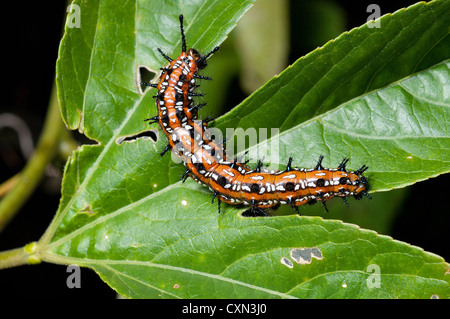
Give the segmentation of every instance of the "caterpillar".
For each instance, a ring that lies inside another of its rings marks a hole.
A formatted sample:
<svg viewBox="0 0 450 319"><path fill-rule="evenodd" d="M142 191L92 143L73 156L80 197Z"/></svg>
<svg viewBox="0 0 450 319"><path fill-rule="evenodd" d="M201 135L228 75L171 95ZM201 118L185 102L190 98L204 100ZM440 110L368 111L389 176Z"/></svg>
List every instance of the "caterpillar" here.
<svg viewBox="0 0 450 319"><path fill-rule="evenodd" d="M239 158L229 159L226 154L224 144L213 141L205 134L211 118L198 121L198 110L206 104L195 104L193 98L204 94L195 93L196 80L212 80L197 73L207 66L207 59L220 49L216 47L204 56L193 48L187 50L183 22L183 15L179 15L182 51L177 59L172 59L159 48L156 49L170 63L161 69L160 81L156 84L144 82L141 84L158 89L155 96L158 115L144 120L150 123L158 123L169 142L160 155L163 156L169 149L182 158L187 169L181 178L183 182L190 176L196 181L209 187L213 193L212 204L217 197L219 214L221 202L235 205L240 204L251 206L251 213L255 215L267 215L264 209L277 207L281 204L289 204L298 214L300 205L320 201L328 212L325 202L334 197L340 197L348 207L346 198L352 196L356 199L361 199L363 195L372 198L367 194L368 182L363 173L369 168L365 165L355 171L346 171L347 157L334 169L324 168L322 164L323 156L320 156L314 168L310 169L292 167L292 156L288 161L284 171L270 171L264 168L262 161L258 161L257 167L253 169L247 166L247 162L241 163Z"/></svg>

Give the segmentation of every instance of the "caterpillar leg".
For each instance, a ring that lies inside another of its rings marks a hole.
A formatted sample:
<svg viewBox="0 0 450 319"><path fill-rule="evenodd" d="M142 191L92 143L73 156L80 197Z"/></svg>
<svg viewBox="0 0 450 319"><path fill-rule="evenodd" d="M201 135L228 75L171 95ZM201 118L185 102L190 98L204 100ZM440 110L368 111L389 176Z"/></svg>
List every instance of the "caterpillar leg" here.
<svg viewBox="0 0 450 319"><path fill-rule="evenodd" d="M349 159L350 158L344 158L342 162L339 164L338 169L339 170L345 172L346 170L346 164L348 163Z"/></svg>
<svg viewBox="0 0 450 319"><path fill-rule="evenodd" d="M139 83L142 85L143 85L155 88L157 88L157 84L155 84L144 82Z"/></svg>
<svg viewBox="0 0 450 319"><path fill-rule="evenodd" d="M256 217L257 216L269 216L262 208L258 207L257 202L254 200L252 200L251 203L250 214L251 212L250 216Z"/></svg>
<svg viewBox="0 0 450 319"><path fill-rule="evenodd" d="M150 124L157 123L159 120L159 116L153 116L155 117L148 118L143 121L149 122L147 123Z"/></svg>
<svg viewBox="0 0 450 319"><path fill-rule="evenodd" d="M211 204L213 204L216 197L216 195L217 197L218 203L218 212L220 215L221 211L221 205L222 199L221 201L220 196L217 196L219 193L216 191L214 191L212 199Z"/></svg>
<svg viewBox="0 0 450 319"><path fill-rule="evenodd" d="M349 207L349 205L346 199L346 196L342 197L341 197L346 206Z"/></svg>
<svg viewBox="0 0 450 319"><path fill-rule="evenodd" d="M362 194L372 200L372 198L367 192L364 191L360 193L362 193Z"/></svg>
<svg viewBox="0 0 450 319"><path fill-rule="evenodd" d="M322 170L325 168L322 165L322 161L324 157L325 156L320 155L317 163L315 167L315 170Z"/></svg>
<svg viewBox="0 0 450 319"><path fill-rule="evenodd" d="M173 60L172 58L167 55L159 48L157 48L157 49L162 56L167 60L170 62L174 61Z"/></svg>
<svg viewBox="0 0 450 319"><path fill-rule="evenodd" d="M320 202L321 202L323 207L324 207L326 212L329 212L325 202L324 200L320 200Z"/></svg>
<svg viewBox="0 0 450 319"><path fill-rule="evenodd" d="M183 184L189 176L190 171L191 173L190 169L186 169L186 170L180 179L180 181L181 179Z"/></svg>
<svg viewBox="0 0 450 319"><path fill-rule="evenodd" d="M194 74L193 77L197 79L210 80L211 80L213 79L209 77L196 74Z"/></svg>
<svg viewBox="0 0 450 319"><path fill-rule="evenodd" d="M160 154L161 157L163 157L167 151L168 151L172 148L171 147L169 143Z"/></svg>
<svg viewBox="0 0 450 319"><path fill-rule="evenodd" d="M300 211L299 213L299 209L298 207L292 199L291 197L289 200L289 204L293 210L295 210L298 215L301 216Z"/></svg>
<svg viewBox="0 0 450 319"><path fill-rule="evenodd" d="M216 197L217 196L217 197L218 203L218 212L220 215L221 209L221 203L220 196L218 196L216 195L220 194L216 191L214 191L212 199L211 204L213 204Z"/></svg>

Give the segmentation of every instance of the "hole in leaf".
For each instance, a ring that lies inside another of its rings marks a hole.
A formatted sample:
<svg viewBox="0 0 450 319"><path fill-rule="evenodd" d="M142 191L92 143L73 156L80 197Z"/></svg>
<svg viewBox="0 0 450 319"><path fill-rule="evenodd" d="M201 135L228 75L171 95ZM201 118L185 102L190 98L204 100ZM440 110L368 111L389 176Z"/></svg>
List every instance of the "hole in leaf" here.
<svg viewBox="0 0 450 319"><path fill-rule="evenodd" d="M144 91L150 87L141 83L151 83L152 80L156 78L157 72L154 71L145 66L138 66L138 70L137 75L138 76L137 83L140 92L142 95Z"/></svg>
<svg viewBox="0 0 450 319"><path fill-rule="evenodd" d="M77 130L71 130L70 133L73 139L77 141L80 145L96 145L100 144L99 142L93 139L91 139L84 134L80 132Z"/></svg>
<svg viewBox="0 0 450 319"><path fill-rule="evenodd" d="M288 258L284 257L281 258L281 263L290 268L293 268L293 264Z"/></svg>
<svg viewBox="0 0 450 319"><path fill-rule="evenodd" d="M316 247L312 247L314 248L294 248L291 250L290 255L291 259L298 263L299 264L310 264L313 258L317 259L318 260L322 260L323 258L322 252Z"/></svg>
<svg viewBox="0 0 450 319"><path fill-rule="evenodd" d="M148 130L150 131L145 131L137 134L125 136L118 137L116 140L116 144L120 145L124 142L126 142L130 143L135 142L139 139L150 140L154 140L152 141L157 142L158 137L156 131L154 130Z"/></svg>

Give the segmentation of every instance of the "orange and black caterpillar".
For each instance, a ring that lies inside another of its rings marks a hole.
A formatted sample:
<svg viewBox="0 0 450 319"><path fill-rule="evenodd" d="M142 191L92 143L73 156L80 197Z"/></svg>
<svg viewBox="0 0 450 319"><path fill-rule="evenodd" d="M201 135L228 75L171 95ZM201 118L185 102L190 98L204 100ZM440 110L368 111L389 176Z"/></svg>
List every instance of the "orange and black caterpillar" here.
<svg viewBox="0 0 450 319"><path fill-rule="evenodd" d="M325 202L335 196L342 198L347 207L346 197L352 196L359 200L364 195L370 198L367 193L368 185L363 173L369 168L365 165L355 171L346 171L346 165L349 159L345 158L336 169L327 169L322 166L323 155L319 157L317 164L313 169L297 168L292 167L292 158L289 158L285 171L267 171L260 160L253 171L244 163L240 163L238 159L227 159L223 142L217 143L206 136L205 131L208 127L209 118L197 122L197 112L204 104L194 105L193 97L203 95L194 93L197 79L212 80L208 77L198 75L198 71L204 68L207 64L206 60L220 48L216 47L204 56L194 49L187 50L183 24L183 15L179 15L182 44L182 52L177 59L172 59L158 48L162 56L169 61L169 65L162 69L159 84L142 83L158 89L155 97L159 115L145 120L151 123L158 123L170 142L161 153L162 157L169 149L182 158L187 169L182 178L183 183L189 175L196 181L209 187L213 192L212 203L217 197L219 213L221 202L249 205L253 214L267 214L261 209L274 207L280 204L288 204L298 212L298 206L308 203L321 202L326 209Z"/></svg>

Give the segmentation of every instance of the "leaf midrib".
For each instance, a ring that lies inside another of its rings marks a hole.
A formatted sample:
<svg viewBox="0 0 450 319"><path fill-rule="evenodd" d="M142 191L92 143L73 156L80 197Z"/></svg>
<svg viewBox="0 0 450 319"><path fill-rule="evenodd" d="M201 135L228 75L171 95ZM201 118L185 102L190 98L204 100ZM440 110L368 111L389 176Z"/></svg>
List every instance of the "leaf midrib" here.
<svg viewBox="0 0 450 319"><path fill-rule="evenodd" d="M361 270L355 270L351 269L347 270L341 270L329 271L325 273L321 273L304 281L293 287L284 293L254 285L238 280L223 276L186 268L141 261L119 260L111 260L105 259L101 260L70 257L61 257L61 256L46 252L45 256L48 261L59 263L67 264L67 262L89 267L95 267L97 265L108 268L119 276L123 276L157 290L179 298L179 297L163 289L152 286L145 282L140 281L136 278L126 274L125 274L110 265L126 265L151 267L175 271L196 275L234 284L259 291L289 299L299 299L297 297L290 295L291 292L309 283L318 278L334 274L343 273L359 273L364 275L368 275L368 273ZM405 277L417 279L418 278L425 280L432 280L446 285L448 284L445 280L420 276L419 275L407 274L383 273L381 276Z"/></svg>
<svg viewBox="0 0 450 319"><path fill-rule="evenodd" d="M115 269L110 266L115 264L122 265L129 265L151 267L181 272L190 274L197 275L235 284L260 291L279 296L283 298L292 299L297 299L297 298L280 292L249 284L245 282L222 276L186 268L141 261L119 260L111 260L105 259L101 260L93 259L69 257L63 257L46 251L43 255L45 260L61 264L73 263L78 265L90 267L97 265L105 267L109 266L111 268L117 273L124 274L116 269ZM129 278L136 280L133 276Z"/></svg>

